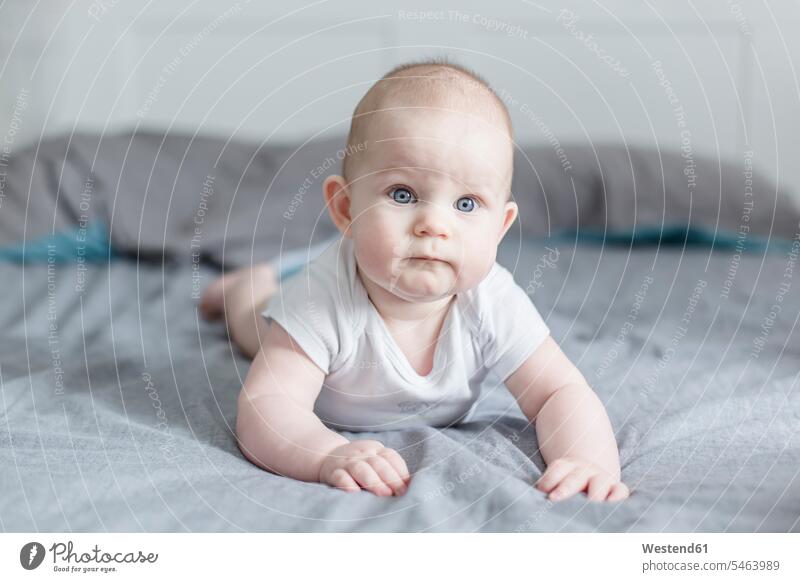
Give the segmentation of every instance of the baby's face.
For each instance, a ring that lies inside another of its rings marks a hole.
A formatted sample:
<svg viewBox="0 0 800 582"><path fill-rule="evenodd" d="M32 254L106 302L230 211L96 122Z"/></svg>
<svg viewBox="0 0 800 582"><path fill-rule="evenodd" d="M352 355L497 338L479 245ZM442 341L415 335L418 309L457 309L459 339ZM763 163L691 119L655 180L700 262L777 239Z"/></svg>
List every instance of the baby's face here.
<svg viewBox="0 0 800 582"><path fill-rule="evenodd" d="M362 275L398 297L413 302L434 301L474 287L486 276L496 260L497 246L516 217L517 204L507 201L514 153L505 128L490 125L480 117L471 117L461 113L416 109L379 113L372 117L366 150L359 155L358 169L349 187L351 223L347 236L353 236L357 264Z"/></svg>

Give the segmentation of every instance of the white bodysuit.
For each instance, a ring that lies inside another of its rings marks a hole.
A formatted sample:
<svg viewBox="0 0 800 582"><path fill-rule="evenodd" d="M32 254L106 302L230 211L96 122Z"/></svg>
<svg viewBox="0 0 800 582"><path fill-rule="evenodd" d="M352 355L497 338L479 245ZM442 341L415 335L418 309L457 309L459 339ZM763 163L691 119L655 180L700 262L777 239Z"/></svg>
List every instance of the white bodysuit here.
<svg viewBox="0 0 800 582"><path fill-rule="evenodd" d="M313 409L321 421L333 428L354 431L364 430L379 431L425 426L447 426L463 420L480 394L481 383L489 372L504 382L549 336L549 329L523 289L517 285L509 271L496 262L482 282L473 289L459 293L451 304L438 338L432 369L428 376L421 376L414 370L388 330L357 274L352 238L338 238L298 273L280 282L280 288L270 300L262 315L279 323L327 377Z"/></svg>

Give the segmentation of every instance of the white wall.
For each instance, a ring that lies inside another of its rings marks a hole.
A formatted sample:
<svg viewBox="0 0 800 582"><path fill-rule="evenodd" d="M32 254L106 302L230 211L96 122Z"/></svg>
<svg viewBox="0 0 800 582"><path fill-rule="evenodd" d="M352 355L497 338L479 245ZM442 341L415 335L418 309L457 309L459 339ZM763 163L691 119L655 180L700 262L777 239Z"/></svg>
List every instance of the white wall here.
<svg viewBox="0 0 800 582"><path fill-rule="evenodd" d="M479 71L502 93L510 109L519 140L612 141L690 148L694 152L739 159L744 167L745 151L753 150L755 165L778 182L800 193L800 141L794 137L800 127L800 83L794 61L800 50L796 31L800 16L797 3L676 1L536 2L526 0L403 2L318 1L314 3L223 1L41 0L6 0L0 8L0 144L12 150L46 135L75 128L100 131L168 125L180 130L220 133L228 137L278 141L302 139L323 130L345 133L353 107L371 83L393 65L414 58L446 55Z"/></svg>

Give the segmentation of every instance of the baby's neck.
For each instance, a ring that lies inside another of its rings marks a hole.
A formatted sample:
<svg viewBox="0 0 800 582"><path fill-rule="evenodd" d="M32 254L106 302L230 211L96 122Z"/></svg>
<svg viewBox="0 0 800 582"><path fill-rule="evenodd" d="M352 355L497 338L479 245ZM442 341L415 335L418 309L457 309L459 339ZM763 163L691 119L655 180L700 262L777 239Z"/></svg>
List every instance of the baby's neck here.
<svg viewBox="0 0 800 582"><path fill-rule="evenodd" d="M368 294L369 298L384 321L388 324L395 324L402 327L413 326L424 321L435 321L449 306L455 295L450 295L432 302L411 302L400 298L364 277L361 271L357 267L357 273Z"/></svg>

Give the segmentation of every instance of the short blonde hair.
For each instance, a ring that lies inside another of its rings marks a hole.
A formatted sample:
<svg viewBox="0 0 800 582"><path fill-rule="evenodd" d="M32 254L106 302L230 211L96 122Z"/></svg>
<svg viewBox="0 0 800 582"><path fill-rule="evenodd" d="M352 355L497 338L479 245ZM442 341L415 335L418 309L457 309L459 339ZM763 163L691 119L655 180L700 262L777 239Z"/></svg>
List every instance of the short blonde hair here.
<svg viewBox="0 0 800 582"><path fill-rule="evenodd" d="M466 105L479 109L493 121L504 124L508 131L509 139L513 141L513 129L511 119L505 104L485 80L472 70L444 59L431 59L399 65L388 72L371 87L358 103L352 117L342 167L342 176L347 180L352 171L353 160L362 147L370 115L385 109L411 103L440 103L446 106Z"/></svg>

